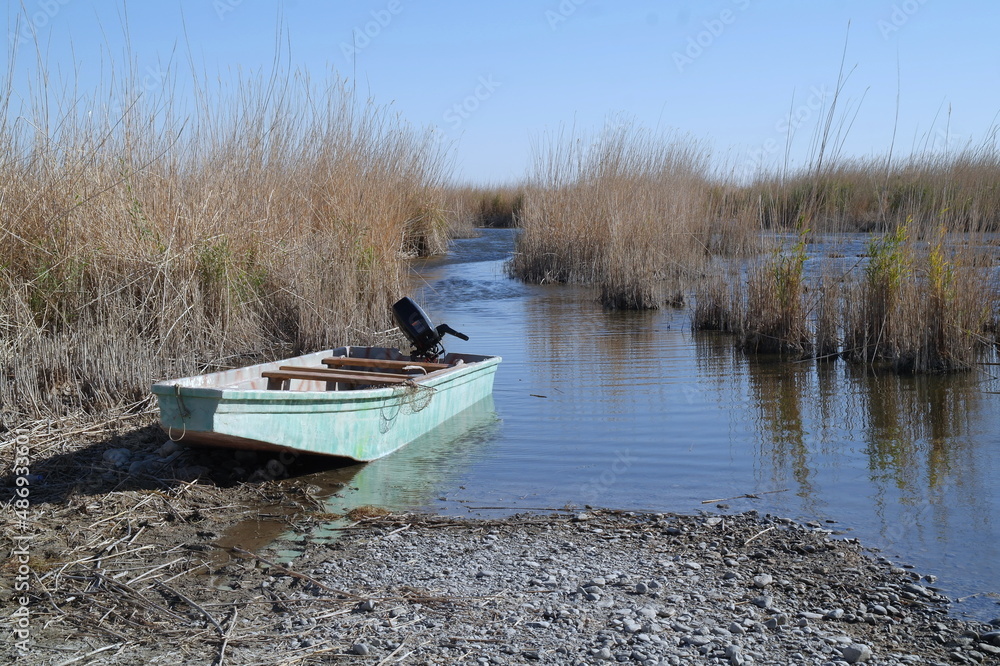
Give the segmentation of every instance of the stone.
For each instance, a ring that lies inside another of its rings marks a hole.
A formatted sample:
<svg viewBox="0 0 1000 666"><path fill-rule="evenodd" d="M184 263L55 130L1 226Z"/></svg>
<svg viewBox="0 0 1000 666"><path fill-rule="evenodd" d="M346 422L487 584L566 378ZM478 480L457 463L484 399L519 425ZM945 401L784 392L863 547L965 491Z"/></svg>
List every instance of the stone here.
<svg viewBox="0 0 1000 666"><path fill-rule="evenodd" d="M180 445L176 442L172 440L167 440L157 451L157 455L162 458L166 458L176 452L180 449Z"/></svg>
<svg viewBox="0 0 1000 666"><path fill-rule="evenodd" d="M128 464L132 457L132 451L127 448L113 448L105 451L102 456L103 460L111 464L115 467L120 468Z"/></svg>
<svg viewBox="0 0 1000 666"><path fill-rule="evenodd" d="M761 589L766 587L770 585L773 581L773 577L768 574L762 574L754 576L752 584L756 588Z"/></svg>
<svg viewBox="0 0 1000 666"><path fill-rule="evenodd" d="M841 654L843 659L850 664L868 661L872 655L871 649L866 645L858 643L854 643L841 648Z"/></svg>
<svg viewBox="0 0 1000 666"><path fill-rule="evenodd" d="M370 654L370 648L367 644L363 643L354 643L351 648L351 653L355 655L362 656L366 656Z"/></svg>
<svg viewBox="0 0 1000 666"><path fill-rule="evenodd" d="M632 620L626 620L623 624L624 630L629 633L639 633L642 629L642 625L639 623Z"/></svg>

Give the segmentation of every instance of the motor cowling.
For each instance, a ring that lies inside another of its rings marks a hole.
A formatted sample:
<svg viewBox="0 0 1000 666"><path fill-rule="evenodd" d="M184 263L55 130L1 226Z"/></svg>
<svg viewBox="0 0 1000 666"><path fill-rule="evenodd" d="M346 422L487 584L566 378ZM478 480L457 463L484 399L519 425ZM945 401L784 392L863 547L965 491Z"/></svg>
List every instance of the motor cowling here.
<svg viewBox="0 0 1000 666"><path fill-rule="evenodd" d="M443 354L445 349L441 343L444 334L450 334L467 341L469 337L456 331L445 324L435 327L430 319L418 304L408 297L403 297L392 306L393 317L397 325L414 347L410 356L431 359Z"/></svg>

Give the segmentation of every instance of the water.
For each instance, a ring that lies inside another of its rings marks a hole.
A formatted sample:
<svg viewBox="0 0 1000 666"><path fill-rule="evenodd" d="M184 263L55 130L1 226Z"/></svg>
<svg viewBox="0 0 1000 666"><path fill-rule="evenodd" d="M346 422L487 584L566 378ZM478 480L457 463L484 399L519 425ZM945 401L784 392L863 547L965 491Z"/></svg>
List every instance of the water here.
<svg viewBox="0 0 1000 666"><path fill-rule="evenodd" d="M447 338L449 350L503 355L496 379L493 404L381 461L353 468L349 484L357 490L330 498L331 511L362 503L463 515L588 505L669 512L715 511L719 499L732 511L755 509L807 521L830 521L825 525L880 549L885 556L939 577L938 584L952 597L979 595L956 606L956 611L987 620L998 616L1000 581L1000 487L998 414L1000 381L986 371L951 377L898 378L834 364L759 361L737 354L726 336L691 332L687 310L628 313L605 312L588 288L524 285L503 276L503 262L512 249L512 231L488 229L481 238L457 241L451 255L423 262L415 267L421 287L415 296L436 323L445 322L470 336L470 342Z"/></svg>

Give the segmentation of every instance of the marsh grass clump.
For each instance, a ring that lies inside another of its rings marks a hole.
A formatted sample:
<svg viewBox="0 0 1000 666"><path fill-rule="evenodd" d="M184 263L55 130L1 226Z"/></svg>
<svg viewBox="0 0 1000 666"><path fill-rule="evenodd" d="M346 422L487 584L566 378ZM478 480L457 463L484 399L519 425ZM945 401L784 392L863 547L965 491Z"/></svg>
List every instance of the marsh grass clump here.
<svg viewBox="0 0 1000 666"><path fill-rule="evenodd" d="M697 282L694 289L694 307L692 315L692 330L717 331L731 333L739 331L745 310L745 296L740 285L740 277L738 269L726 268L717 265L708 269L705 277Z"/></svg>
<svg viewBox="0 0 1000 666"><path fill-rule="evenodd" d="M971 369L989 346L987 332L997 310L997 287L991 278L992 262L974 243L960 244L941 226L933 239L926 242L914 241L906 224L889 233L871 240L868 246L869 259L861 280L851 288L851 305L845 312L844 357L855 363L885 364L902 373L939 373Z"/></svg>
<svg viewBox="0 0 1000 666"><path fill-rule="evenodd" d="M739 330L739 346L746 351L754 353L771 353L803 357L810 356L813 348L807 318L807 309L805 301L804 267L806 259L805 240L801 238L788 252L776 251L763 263L752 266L748 271L746 306Z"/></svg>
<svg viewBox="0 0 1000 666"><path fill-rule="evenodd" d="M151 381L337 344L376 342L389 326L389 307L404 289L406 255L438 251L447 240L441 196L444 160L426 134L408 127L384 109L357 101L337 78L317 86L304 75L281 72L268 79L242 79L216 88L196 81L201 94L191 106L174 96L169 80L159 93L141 90L138 76L88 96L59 97L53 90L22 103L9 88L0 100L4 120L0 125L0 223L4 237L0 250L0 420L80 410L97 411L145 404Z"/></svg>
<svg viewBox="0 0 1000 666"><path fill-rule="evenodd" d="M706 226L708 152L702 145L684 138L659 136L635 127L630 122L611 121L597 138L592 141L572 136L559 137L536 156L534 175L521 215L521 233L507 271L513 276L532 283L563 282L598 285L601 302L610 308L643 309L660 307L666 295L676 296L705 259L708 233Z"/></svg>

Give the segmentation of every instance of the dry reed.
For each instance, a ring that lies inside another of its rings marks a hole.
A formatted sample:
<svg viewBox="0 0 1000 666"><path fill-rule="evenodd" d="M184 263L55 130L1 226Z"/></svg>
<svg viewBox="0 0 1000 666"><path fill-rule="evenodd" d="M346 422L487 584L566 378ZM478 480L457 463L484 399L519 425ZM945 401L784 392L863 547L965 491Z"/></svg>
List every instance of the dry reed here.
<svg viewBox="0 0 1000 666"><path fill-rule="evenodd" d="M240 79L211 93L208 81L193 82L199 93L191 111L168 80L159 92L143 91L135 69L119 83L85 97L59 98L49 89L21 107L10 88L0 99L0 314L0 421L79 409L100 410L140 401L154 379L194 373L210 367L237 365L256 355L292 354L333 344L372 342L388 324L389 306L404 290L405 256L441 250L448 237L441 199L444 162L428 134L410 128L385 109L359 101L335 78L319 86L302 74Z"/></svg>
<svg viewBox="0 0 1000 666"><path fill-rule="evenodd" d="M521 216L522 231L508 269L511 275L533 283L566 282L599 285L601 302L612 308L642 309L658 307L668 294L684 294L683 284L700 268L718 230L710 228L704 215L709 200L707 151L701 144L684 138L654 135L627 122L612 120L594 141L570 135L558 136L536 155L532 183Z"/></svg>
<svg viewBox="0 0 1000 666"><path fill-rule="evenodd" d="M509 228L517 226L524 203L525 191L523 187L509 186L488 186L484 187L464 186L453 186L446 189L445 195L448 208L452 213L453 217L471 227Z"/></svg>

